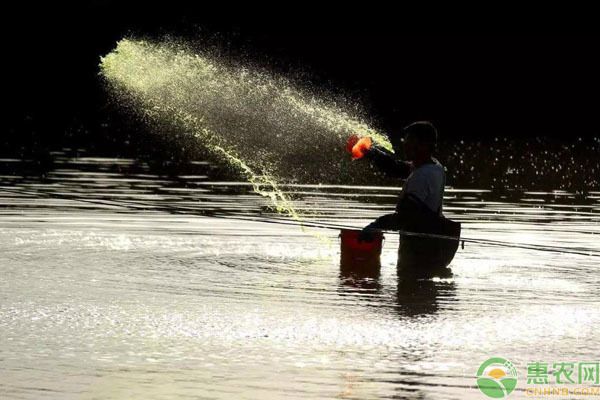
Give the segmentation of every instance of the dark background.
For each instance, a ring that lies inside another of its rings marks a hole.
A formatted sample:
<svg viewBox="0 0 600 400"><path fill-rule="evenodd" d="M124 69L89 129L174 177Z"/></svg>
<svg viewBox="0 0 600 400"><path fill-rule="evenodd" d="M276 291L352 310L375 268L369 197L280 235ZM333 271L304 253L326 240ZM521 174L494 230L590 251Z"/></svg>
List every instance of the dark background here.
<svg viewBox="0 0 600 400"><path fill-rule="evenodd" d="M309 81L309 85L346 96L360 103L379 128L393 133L412 120L427 119L435 121L445 139L549 136L557 139L600 136L597 119L600 83L599 36L589 29L590 23L571 19L567 30L565 14L550 21L536 11L512 20L492 9L477 17L456 9L458 17L448 15L449 10L375 10L349 5L326 9L321 5L294 3L284 10L281 5L241 9L232 4L213 9L199 2L194 7L187 2L167 1L160 3L139 2L95 1L83 5L22 3L19 7L4 14L3 87L6 117L3 145L5 151L40 153L59 146L81 146L118 154L123 149L118 143L128 136L111 134L111 130L126 129L134 132L109 106L98 76L99 57L114 48L116 41L127 35L156 37L172 34L217 45L226 53L231 53L273 70Z"/></svg>

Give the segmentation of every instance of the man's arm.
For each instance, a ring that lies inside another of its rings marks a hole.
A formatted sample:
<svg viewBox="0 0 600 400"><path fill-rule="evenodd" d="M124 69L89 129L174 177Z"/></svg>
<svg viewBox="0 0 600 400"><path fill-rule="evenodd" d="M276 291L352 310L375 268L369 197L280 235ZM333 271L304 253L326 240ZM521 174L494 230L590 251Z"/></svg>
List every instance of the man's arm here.
<svg viewBox="0 0 600 400"><path fill-rule="evenodd" d="M385 215L378 218L372 222L363 229L367 230L401 230L402 221L398 212Z"/></svg>
<svg viewBox="0 0 600 400"><path fill-rule="evenodd" d="M398 160L392 152L380 147L372 146L365 156L375 164L380 169L390 176L397 177L403 179L407 178L411 171L411 164L402 160Z"/></svg>
<svg viewBox="0 0 600 400"><path fill-rule="evenodd" d="M411 195L406 195L401 199L396 208L396 212L382 216L378 218L363 229L358 240L364 240L368 241L372 239L372 232L379 230L397 231L402 230L413 231L417 224L426 222L425 220L429 215L423 211L426 206L420 202L418 198L416 198Z"/></svg>

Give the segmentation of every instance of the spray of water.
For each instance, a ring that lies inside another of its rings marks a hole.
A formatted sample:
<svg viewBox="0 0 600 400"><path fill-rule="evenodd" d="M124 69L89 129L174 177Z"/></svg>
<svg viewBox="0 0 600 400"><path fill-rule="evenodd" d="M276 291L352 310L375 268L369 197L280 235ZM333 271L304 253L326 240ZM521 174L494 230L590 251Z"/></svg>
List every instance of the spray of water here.
<svg viewBox="0 0 600 400"><path fill-rule="evenodd" d="M255 191L269 198L277 210L298 218L288 199L279 188L283 183L359 183L372 174L363 162L352 162L343 147L349 135L369 136L380 146L391 148L388 140L351 112L351 107L315 94L306 88L302 89L285 79L254 68L234 66L220 58L199 52L174 41L151 42L142 40L124 39L119 42L113 51L101 59L100 70L114 95L134 106L137 112L153 121L160 121L162 126L176 127L202 143L205 148L243 173L253 185Z"/></svg>

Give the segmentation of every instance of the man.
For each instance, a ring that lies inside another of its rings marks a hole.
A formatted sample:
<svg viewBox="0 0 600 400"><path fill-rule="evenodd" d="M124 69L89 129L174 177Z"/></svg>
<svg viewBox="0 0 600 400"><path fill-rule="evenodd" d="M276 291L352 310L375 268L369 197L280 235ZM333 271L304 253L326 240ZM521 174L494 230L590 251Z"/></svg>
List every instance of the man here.
<svg viewBox="0 0 600 400"><path fill-rule="evenodd" d="M388 214L378 218L363 229L359 240L370 240L374 231L381 230L401 230L399 257L399 268L416 271L420 274L438 272L449 264L457 248L460 225L444 218L442 212L442 207L445 183L444 167L433 156L437 142L437 131L431 122L419 121L406 126L403 130L404 142L399 136L391 136L391 142L394 154L382 148L371 146L365 153L365 158L370 160L387 174L402 179L406 179L394 213ZM406 232L454 236L456 240L429 238L422 235L411 235ZM400 153L401 146L404 150L406 161L400 160L396 155ZM448 274L446 270L442 275Z"/></svg>

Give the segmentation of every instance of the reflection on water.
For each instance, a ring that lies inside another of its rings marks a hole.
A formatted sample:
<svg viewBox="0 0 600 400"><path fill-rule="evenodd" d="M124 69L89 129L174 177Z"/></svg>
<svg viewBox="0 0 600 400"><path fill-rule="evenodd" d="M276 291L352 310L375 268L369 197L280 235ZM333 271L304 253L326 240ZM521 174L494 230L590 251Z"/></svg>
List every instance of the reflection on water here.
<svg viewBox="0 0 600 400"><path fill-rule="evenodd" d="M402 315L412 316L432 314L438 311L439 306L438 301L445 302L447 307L455 295L455 284L453 281L435 280L399 280L397 292L398 310Z"/></svg>
<svg viewBox="0 0 600 400"><path fill-rule="evenodd" d="M447 306L453 299L456 286L455 281L435 279L418 279L398 277L397 286L393 294L396 304L391 304L391 300L387 296L382 294L386 290L384 283L380 282L379 274L375 273L370 276L366 274L342 273L340 277L340 295L356 298L361 295L367 297L374 302L372 306L379 308L391 307L395 309L401 316L423 316L436 313L439 307L438 301L443 301ZM378 304L377 300L382 300Z"/></svg>
<svg viewBox="0 0 600 400"><path fill-rule="evenodd" d="M523 375L526 363L537 360L597 360L600 287L597 259L571 254L541 253L525 249L487 247L470 244L458 252L451 266L455 276L447 279L407 280L396 273L397 237L388 234L381 259L381 267L371 271L348 271L340 268L337 232L269 222L268 203L243 183L210 180L210 165L198 163L182 177L166 177L130 160L86 158L63 161L43 179L21 175L13 160L0 160L0 246L2 277L0 281L0 392L3 398L284 398L481 398L473 377L481 361L495 355L510 359ZM462 223L465 236L515 242L598 249L600 192L592 192L584 200L566 192L537 192L496 195L485 191L448 189L445 213ZM357 227L394 207L397 188L294 185L285 188L299 210L310 211L308 219Z"/></svg>

